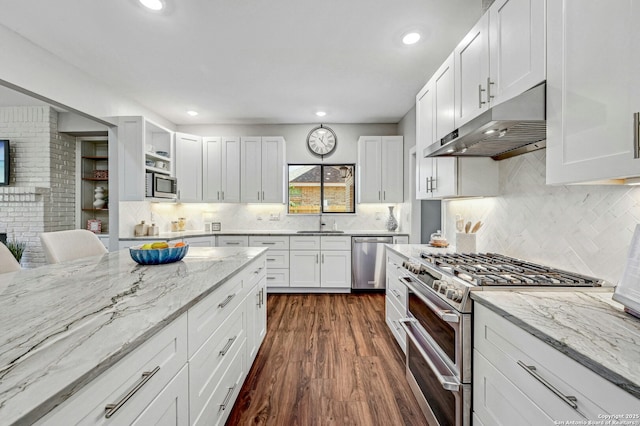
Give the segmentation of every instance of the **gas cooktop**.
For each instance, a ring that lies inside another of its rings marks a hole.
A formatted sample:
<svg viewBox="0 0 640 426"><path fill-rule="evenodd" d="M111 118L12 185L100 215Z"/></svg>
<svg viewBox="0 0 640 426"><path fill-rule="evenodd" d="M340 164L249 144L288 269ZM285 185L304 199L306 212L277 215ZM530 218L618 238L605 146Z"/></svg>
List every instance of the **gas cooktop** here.
<svg viewBox="0 0 640 426"><path fill-rule="evenodd" d="M526 261L494 253L478 254L440 254L422 253L421 258L434 266L439 270L453 275L473 285L480 286L550 286L573 287L600 287L605 283L603 280L540 265Z"/></svg>

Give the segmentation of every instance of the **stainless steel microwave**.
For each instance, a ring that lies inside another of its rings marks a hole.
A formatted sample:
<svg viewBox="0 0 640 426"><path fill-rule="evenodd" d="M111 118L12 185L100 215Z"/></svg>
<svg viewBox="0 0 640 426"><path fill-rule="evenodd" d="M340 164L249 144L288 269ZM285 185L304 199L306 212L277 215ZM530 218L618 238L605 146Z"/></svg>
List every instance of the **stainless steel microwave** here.
<svg viewBox="0 0 640 426"><path fill-rule="evenodd" d="M176 178L164 174L151 172L146 172L146 181L145 185L146 189L146 197L177 199L177 182Z"/></svg>

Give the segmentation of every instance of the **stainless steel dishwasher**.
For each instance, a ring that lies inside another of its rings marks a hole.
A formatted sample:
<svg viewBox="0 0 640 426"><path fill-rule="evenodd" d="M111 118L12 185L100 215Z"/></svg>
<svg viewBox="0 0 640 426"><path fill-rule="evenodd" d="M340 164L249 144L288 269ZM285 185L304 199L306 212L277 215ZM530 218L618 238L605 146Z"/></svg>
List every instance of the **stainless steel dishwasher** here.
<svg viewBox="0 0 640 426"><path fill-rule="evenodd" d="M352 290L384 290L386 286L386 264L384 244L390 244L394 241L392 237L352 237Z"/></svg>

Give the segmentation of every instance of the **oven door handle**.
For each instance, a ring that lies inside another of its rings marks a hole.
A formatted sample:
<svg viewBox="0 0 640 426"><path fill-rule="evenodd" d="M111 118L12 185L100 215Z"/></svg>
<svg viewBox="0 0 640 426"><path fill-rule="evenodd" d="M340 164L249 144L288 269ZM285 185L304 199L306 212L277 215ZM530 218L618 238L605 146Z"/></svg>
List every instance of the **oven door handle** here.
<svg viewBox="0 0 640 426"><path fill-rule="evenodd" d="M412 282L411 278L407 276L402 276L397 279L409 288L435 313L440 317L443 321L451 323L460 323L460 316L452 310L445 310L438 307L434 302L429 299L429 297L423 294L411 284Z"/></svg>
<svg viewBox="0 0 640 426"><path fill-rule="evenodd" d="M438 369L431 358L422 347L422 344L420 343L406 324L409 323L413 323L418 322L414 319L410 318L403 318L398 321L403 329L404 329L407 335L412 341L425 361L427 363L441 385L445 390L453 392L460 392L460 384L451 373L450 378L445 377ZM446 369L446 364L434 350L431 350L437 358L438 356L438 360Z"/></svg>

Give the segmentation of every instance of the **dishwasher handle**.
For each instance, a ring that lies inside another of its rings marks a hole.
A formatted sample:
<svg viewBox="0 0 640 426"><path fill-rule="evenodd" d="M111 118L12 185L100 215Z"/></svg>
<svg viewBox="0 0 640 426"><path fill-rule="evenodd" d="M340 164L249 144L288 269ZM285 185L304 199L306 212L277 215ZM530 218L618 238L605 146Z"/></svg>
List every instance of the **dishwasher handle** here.
<svg viewBox="0 0 640 426"><path fill-rule="evenodd" d="M354 243L375 243L390 244L394 241L392 237L354 237L353 240Z"/></svg>

